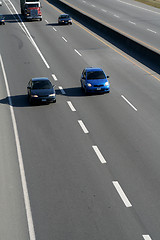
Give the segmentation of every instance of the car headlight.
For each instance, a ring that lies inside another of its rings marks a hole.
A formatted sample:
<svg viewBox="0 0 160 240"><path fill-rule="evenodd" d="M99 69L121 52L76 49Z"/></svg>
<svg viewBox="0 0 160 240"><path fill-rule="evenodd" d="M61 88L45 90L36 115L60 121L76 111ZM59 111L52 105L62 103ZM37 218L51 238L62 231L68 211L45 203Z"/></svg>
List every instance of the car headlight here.
<svg viewBox="0 0 160 240"><path fill-rule="evenodd" d="M92 86L91 83L87 83L87 86L90 87Z"/></svg>
<svg viewBox="0 0 160 240"><path fill-rule="evenodd" d="M108 86L109 86L109 82L107 82L103 85Z"/></svg>
<svg viewBox="0 0 160 240"><path fill-rule="evenodd" d="M51 94L49 94L49 97L55 96L55 93Z"/></svg>
<svg viewBox="0 0 160 240"><path fill-rule="evenodd" d="M31 97L38 97L38 95L31 95Z"/></svg>

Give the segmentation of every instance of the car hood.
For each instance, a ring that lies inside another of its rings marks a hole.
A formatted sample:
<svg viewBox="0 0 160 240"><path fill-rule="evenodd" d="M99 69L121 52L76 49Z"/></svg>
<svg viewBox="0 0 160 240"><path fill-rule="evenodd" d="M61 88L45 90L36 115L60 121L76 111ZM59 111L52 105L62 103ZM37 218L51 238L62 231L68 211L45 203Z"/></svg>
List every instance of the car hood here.
<svg viewBox="0 0 160 240"><path fill-rule="evenodd" d="M91 79L93 80L88 80L85 82L92 84L92 85L96 85L99 84L97 85L102 84L104 84L109 81L106 79L94 79L96 80Z"/></svg>
<svg viewBox="0 0 160 240"><path fill-rule="evenodd" d="M55 93L54 89L32 89L31 92L32 95L36 95L41 96L47 95Z"/></svg>

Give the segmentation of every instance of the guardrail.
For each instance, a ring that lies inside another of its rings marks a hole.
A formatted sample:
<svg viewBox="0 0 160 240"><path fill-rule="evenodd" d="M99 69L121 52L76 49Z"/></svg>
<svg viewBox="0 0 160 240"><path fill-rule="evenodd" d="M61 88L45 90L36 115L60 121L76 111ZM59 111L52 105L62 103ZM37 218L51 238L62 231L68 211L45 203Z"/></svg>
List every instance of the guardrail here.
<svg viewBox="0 0 160 240"><path fill-rule="evenodd" d="M51 3L60 9L64 12L69 13L71 16L73 18L85 26L92 31L99 35L112 44L121 50L135 59L148 67L159 74L160 74L160 50L148 45L141 41L131 36L126 33L119 30L104 22L76 7L69 3L64 0L47 0Z"/></svg>

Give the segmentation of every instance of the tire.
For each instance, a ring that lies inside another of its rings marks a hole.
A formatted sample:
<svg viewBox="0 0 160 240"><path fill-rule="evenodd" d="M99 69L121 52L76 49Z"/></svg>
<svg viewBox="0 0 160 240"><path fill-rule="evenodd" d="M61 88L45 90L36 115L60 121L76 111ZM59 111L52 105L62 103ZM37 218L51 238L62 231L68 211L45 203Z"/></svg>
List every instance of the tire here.
<svg viewBox="0 0 160 240"><path fill-rule="evenodd" d="M40 21L42 21L42 18L40 18Z"/></svg>

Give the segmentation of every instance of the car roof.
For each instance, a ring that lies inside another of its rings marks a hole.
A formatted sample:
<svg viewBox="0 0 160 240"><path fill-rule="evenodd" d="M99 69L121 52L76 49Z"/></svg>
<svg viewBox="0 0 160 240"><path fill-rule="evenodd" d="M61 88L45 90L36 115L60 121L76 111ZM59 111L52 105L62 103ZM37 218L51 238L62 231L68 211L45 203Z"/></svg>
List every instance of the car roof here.
<svg viewBox="0 0 160 240"><path fill-rule="evenodd" d="M32 81L46 81L44 80L49 81L49 79L45 77L40 77L38 78L32 78Z"/></svg>
<svg viewBox="0 0 160 240"><path fill-rule="evenodd" d="M85 69L87 72L92 71L92 72L95 71L104 71L100 68L99 68L87 67L89 68L85 68Z"/></svg>

